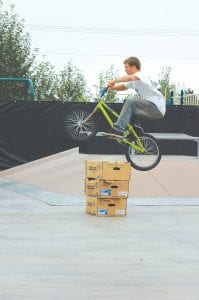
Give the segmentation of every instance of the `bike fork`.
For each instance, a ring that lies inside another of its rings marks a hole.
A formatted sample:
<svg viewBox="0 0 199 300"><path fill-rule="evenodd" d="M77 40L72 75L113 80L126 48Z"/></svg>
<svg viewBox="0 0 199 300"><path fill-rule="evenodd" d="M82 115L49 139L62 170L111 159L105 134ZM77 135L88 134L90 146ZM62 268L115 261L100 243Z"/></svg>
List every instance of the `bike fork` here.
<svg viewBox="0 0 199 300"><path fill-rule="evenodd" d="M86 124L89 120L96 112L98 108L97 105L92 112L83 120L83 124Z"/></svg>

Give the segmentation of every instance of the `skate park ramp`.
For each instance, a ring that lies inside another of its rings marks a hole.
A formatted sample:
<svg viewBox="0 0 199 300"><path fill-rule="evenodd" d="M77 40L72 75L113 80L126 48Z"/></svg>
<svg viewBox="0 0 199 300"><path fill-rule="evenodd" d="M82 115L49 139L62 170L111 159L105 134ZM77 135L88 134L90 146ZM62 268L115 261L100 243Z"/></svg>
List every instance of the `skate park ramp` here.
<svg viewBox="0 0 199 300"><path fill-rule="evenodd" d="M102 155L80 154L78 148L74 148L69 150L22 165L0 172L1 183L10 187L14 186L23 189L28 187L38 189L38 193L42 191L46 191L54 193L61 196L77 198L84 197L85 160L106 160L125 161L125 155ZM145 198L195 198L199 197L199 158L191 156L163 156L161 161L157 167L149 171L138 171L132 168L129 189L129 197L132 198Z"/></svg>

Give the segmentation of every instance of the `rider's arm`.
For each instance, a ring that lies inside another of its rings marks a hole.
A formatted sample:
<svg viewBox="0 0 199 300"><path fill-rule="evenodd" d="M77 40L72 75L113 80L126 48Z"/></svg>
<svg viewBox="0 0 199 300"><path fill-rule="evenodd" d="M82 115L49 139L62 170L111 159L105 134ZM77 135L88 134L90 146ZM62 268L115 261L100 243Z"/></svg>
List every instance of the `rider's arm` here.
<svg viewBox="0 0 199 300"><path fill-rule="evenodd" d="M140 79L136 76L132 75L125 75L127 76L123 76L117 79L116 82L117 83L122 82L126 82L131 81L138 80Z"/></svg>
<svg viewBox="0 0 199 300"><path fill-rule="evenodd" d="M127 88L124 84L120 84L118 85L114 85L109 87L110 90L119 91L123 91L127 90Z"/></svg>
<svg viewBox="0 0 199 300"><path fill-rule="evenodd" d="M109 83L110 86L113 86L117 83L123 82L127 82L137 80L139 80L139 77L132 75L125 75L127 76L123 76L115 80L111 80Z"/></svg>

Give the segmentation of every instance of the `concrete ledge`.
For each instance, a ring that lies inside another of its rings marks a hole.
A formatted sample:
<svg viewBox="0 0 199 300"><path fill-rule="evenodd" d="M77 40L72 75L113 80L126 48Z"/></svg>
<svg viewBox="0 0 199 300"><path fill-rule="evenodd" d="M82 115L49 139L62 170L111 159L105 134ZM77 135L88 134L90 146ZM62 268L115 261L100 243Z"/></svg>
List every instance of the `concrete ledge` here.
<svg viewBox="0 0 199 300"><path fill-rule="evenodd" d="M6 198L9 199L9 193L14 192L20 195L26 196L26 197L40 201L48 205L53 206L85 206L85 197L67 196L29 185L24 183L20 183L16 181L0 178L0 189L5 192L0 196L0 200L4 200L6 194ZM128 197L128 205L133 206L199 206L199 197L166 197Z"/></svg>

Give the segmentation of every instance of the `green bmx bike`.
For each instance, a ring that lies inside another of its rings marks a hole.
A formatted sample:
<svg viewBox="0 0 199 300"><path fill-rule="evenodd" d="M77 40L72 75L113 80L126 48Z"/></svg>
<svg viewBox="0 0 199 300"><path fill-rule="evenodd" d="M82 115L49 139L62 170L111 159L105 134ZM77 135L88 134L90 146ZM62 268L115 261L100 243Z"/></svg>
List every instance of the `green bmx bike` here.
<svg viewBox="0 0 199 300"><path fill-rule="evenodd" d="M104 96L108 89L109 88L105 88L101 93L99 100L96 106L92 110L88 105L84 104L75 104L69 108L64 116L64 129L66 134L73 140L80 143L88 141L96 135L98 131L98 122L96 116L96 112L100 111L112 129L114 120L110 117L113 116L116 120L120 115L115 111L103 100L103 96ZM150 170L157 166L160 161L161 157L161 153L159 145L156 139L152 135L145 133L141 127L137 127L136 124L128 124L127 129L122 136L120 135L108 133L102 133L105 137L113 139L125 146L125 155L128 162L130 162L131 166L136 169L141 171L145 171Z"/></svg>

